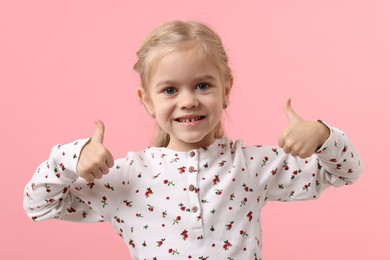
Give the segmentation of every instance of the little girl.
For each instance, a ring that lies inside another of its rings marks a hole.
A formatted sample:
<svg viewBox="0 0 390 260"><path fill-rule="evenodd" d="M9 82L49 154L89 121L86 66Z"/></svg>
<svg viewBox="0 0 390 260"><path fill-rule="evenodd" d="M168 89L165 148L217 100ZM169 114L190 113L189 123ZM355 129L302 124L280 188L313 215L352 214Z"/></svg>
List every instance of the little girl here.
<svg viewBox="0 0 390 260"><path fill-rule="evenodd" d="M305 121L294 112L289 101L285 104L285 112L289 119L289 124L279 139L279 147L255 146L243 146L242 141L233 141L224 136L221 121L223 110L227 108L233 80L227 57L219 37L202 23L177 21L164 24L150 34L137 54L138 58L134 68L140 75L142 86L137 92L149 114L156 120L160 132L153 146L141 152L129 152L125 158L114 160L108 150L103 146L104 124L97 120L95 132L91 138L55 146L52 150L49 159L40 165L24 191L24 207L29 217L36 221L55 219L84 222L109 221L129 248L133 259L261 259L261 231L260 212L268 201L290 201L315 199L329 186L341 186L355 182L362 171L362 166L352 145L343 132L320 121Z"/></svg>

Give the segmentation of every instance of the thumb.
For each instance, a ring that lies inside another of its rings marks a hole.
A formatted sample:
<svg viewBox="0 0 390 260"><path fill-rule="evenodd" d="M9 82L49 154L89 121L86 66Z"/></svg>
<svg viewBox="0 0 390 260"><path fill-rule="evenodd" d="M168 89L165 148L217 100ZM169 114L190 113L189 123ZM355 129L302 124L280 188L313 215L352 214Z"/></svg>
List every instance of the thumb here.
<svg viewBox="0 0 390 260"><path fill-rule="evenodd" d="M102 144L104 139L104 134L105 128L104 123L100 120L96 120L95 123L95 131L92 137L92 139L93 139Z"/></svg>
<svg viewBox="0 0 390 260"><path fill-rule="evenodd" d="M286 102L284 106L284 112L287 117L289 121L291 121L295 119L300 118L293 109L291 105L291 98L289 98Z"/></svg>

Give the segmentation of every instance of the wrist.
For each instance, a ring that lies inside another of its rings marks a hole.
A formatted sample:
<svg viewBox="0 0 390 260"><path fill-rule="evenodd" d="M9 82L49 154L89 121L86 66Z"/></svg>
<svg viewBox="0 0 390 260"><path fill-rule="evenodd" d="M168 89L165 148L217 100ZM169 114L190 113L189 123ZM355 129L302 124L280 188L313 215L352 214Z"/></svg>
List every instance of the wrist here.
<svg viewBox="0 0 390 260"><path fill-rule="evenodd" d="M331 132L331 130L329 126L321 120L317 120L316 123L317 121L318 130L317 130L319 134L319 143L318 148L317 150L322 147L325 142L329 139Z"/></svg>

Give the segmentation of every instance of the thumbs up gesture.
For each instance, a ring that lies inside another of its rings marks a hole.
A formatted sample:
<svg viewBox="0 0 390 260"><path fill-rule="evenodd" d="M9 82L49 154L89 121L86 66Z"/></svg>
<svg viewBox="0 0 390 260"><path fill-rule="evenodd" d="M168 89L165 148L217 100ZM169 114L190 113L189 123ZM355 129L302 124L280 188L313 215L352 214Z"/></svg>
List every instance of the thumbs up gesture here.
<svg viewBox="0 0 390 260"><path fill-rule="evenodd" d="M81 151L79 159L77 166L77 171L79 176L83 178L88 182L91 182L96 179L100 179L109 172L109 168L113 167L114 161L112 154L105 148L103 144L105 127L102 121L98 120L94 123L96 124L95 131L92 137L89 142L85 145Z"/></svg>
<svg viewBox="0 0 390 260"><path fill-rule="evenodd" d="M278 142L279 146L283 149L285 153L302 158L306 158L310 156L316 152L324 143L330 135L330 131L328 127L322 123L317 121L309 121L305 120L298 115L293 109L291 105L291 99L288 99L284 106L284 111L288 119L288 125L283 131L279 138Z"/></svg>

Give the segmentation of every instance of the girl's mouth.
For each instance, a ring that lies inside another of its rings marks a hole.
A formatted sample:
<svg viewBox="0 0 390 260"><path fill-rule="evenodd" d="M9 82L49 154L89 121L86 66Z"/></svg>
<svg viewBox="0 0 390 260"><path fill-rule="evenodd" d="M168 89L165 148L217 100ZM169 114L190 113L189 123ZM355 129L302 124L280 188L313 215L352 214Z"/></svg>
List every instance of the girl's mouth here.
<svg viewBox="0 0 390 260"><path fill-rule="evenodd" d="M203 120L203 119L207 117L205 116L195 116L193 117L178 118L174 120L180 123L191 123L197 121Z"/></svg>

